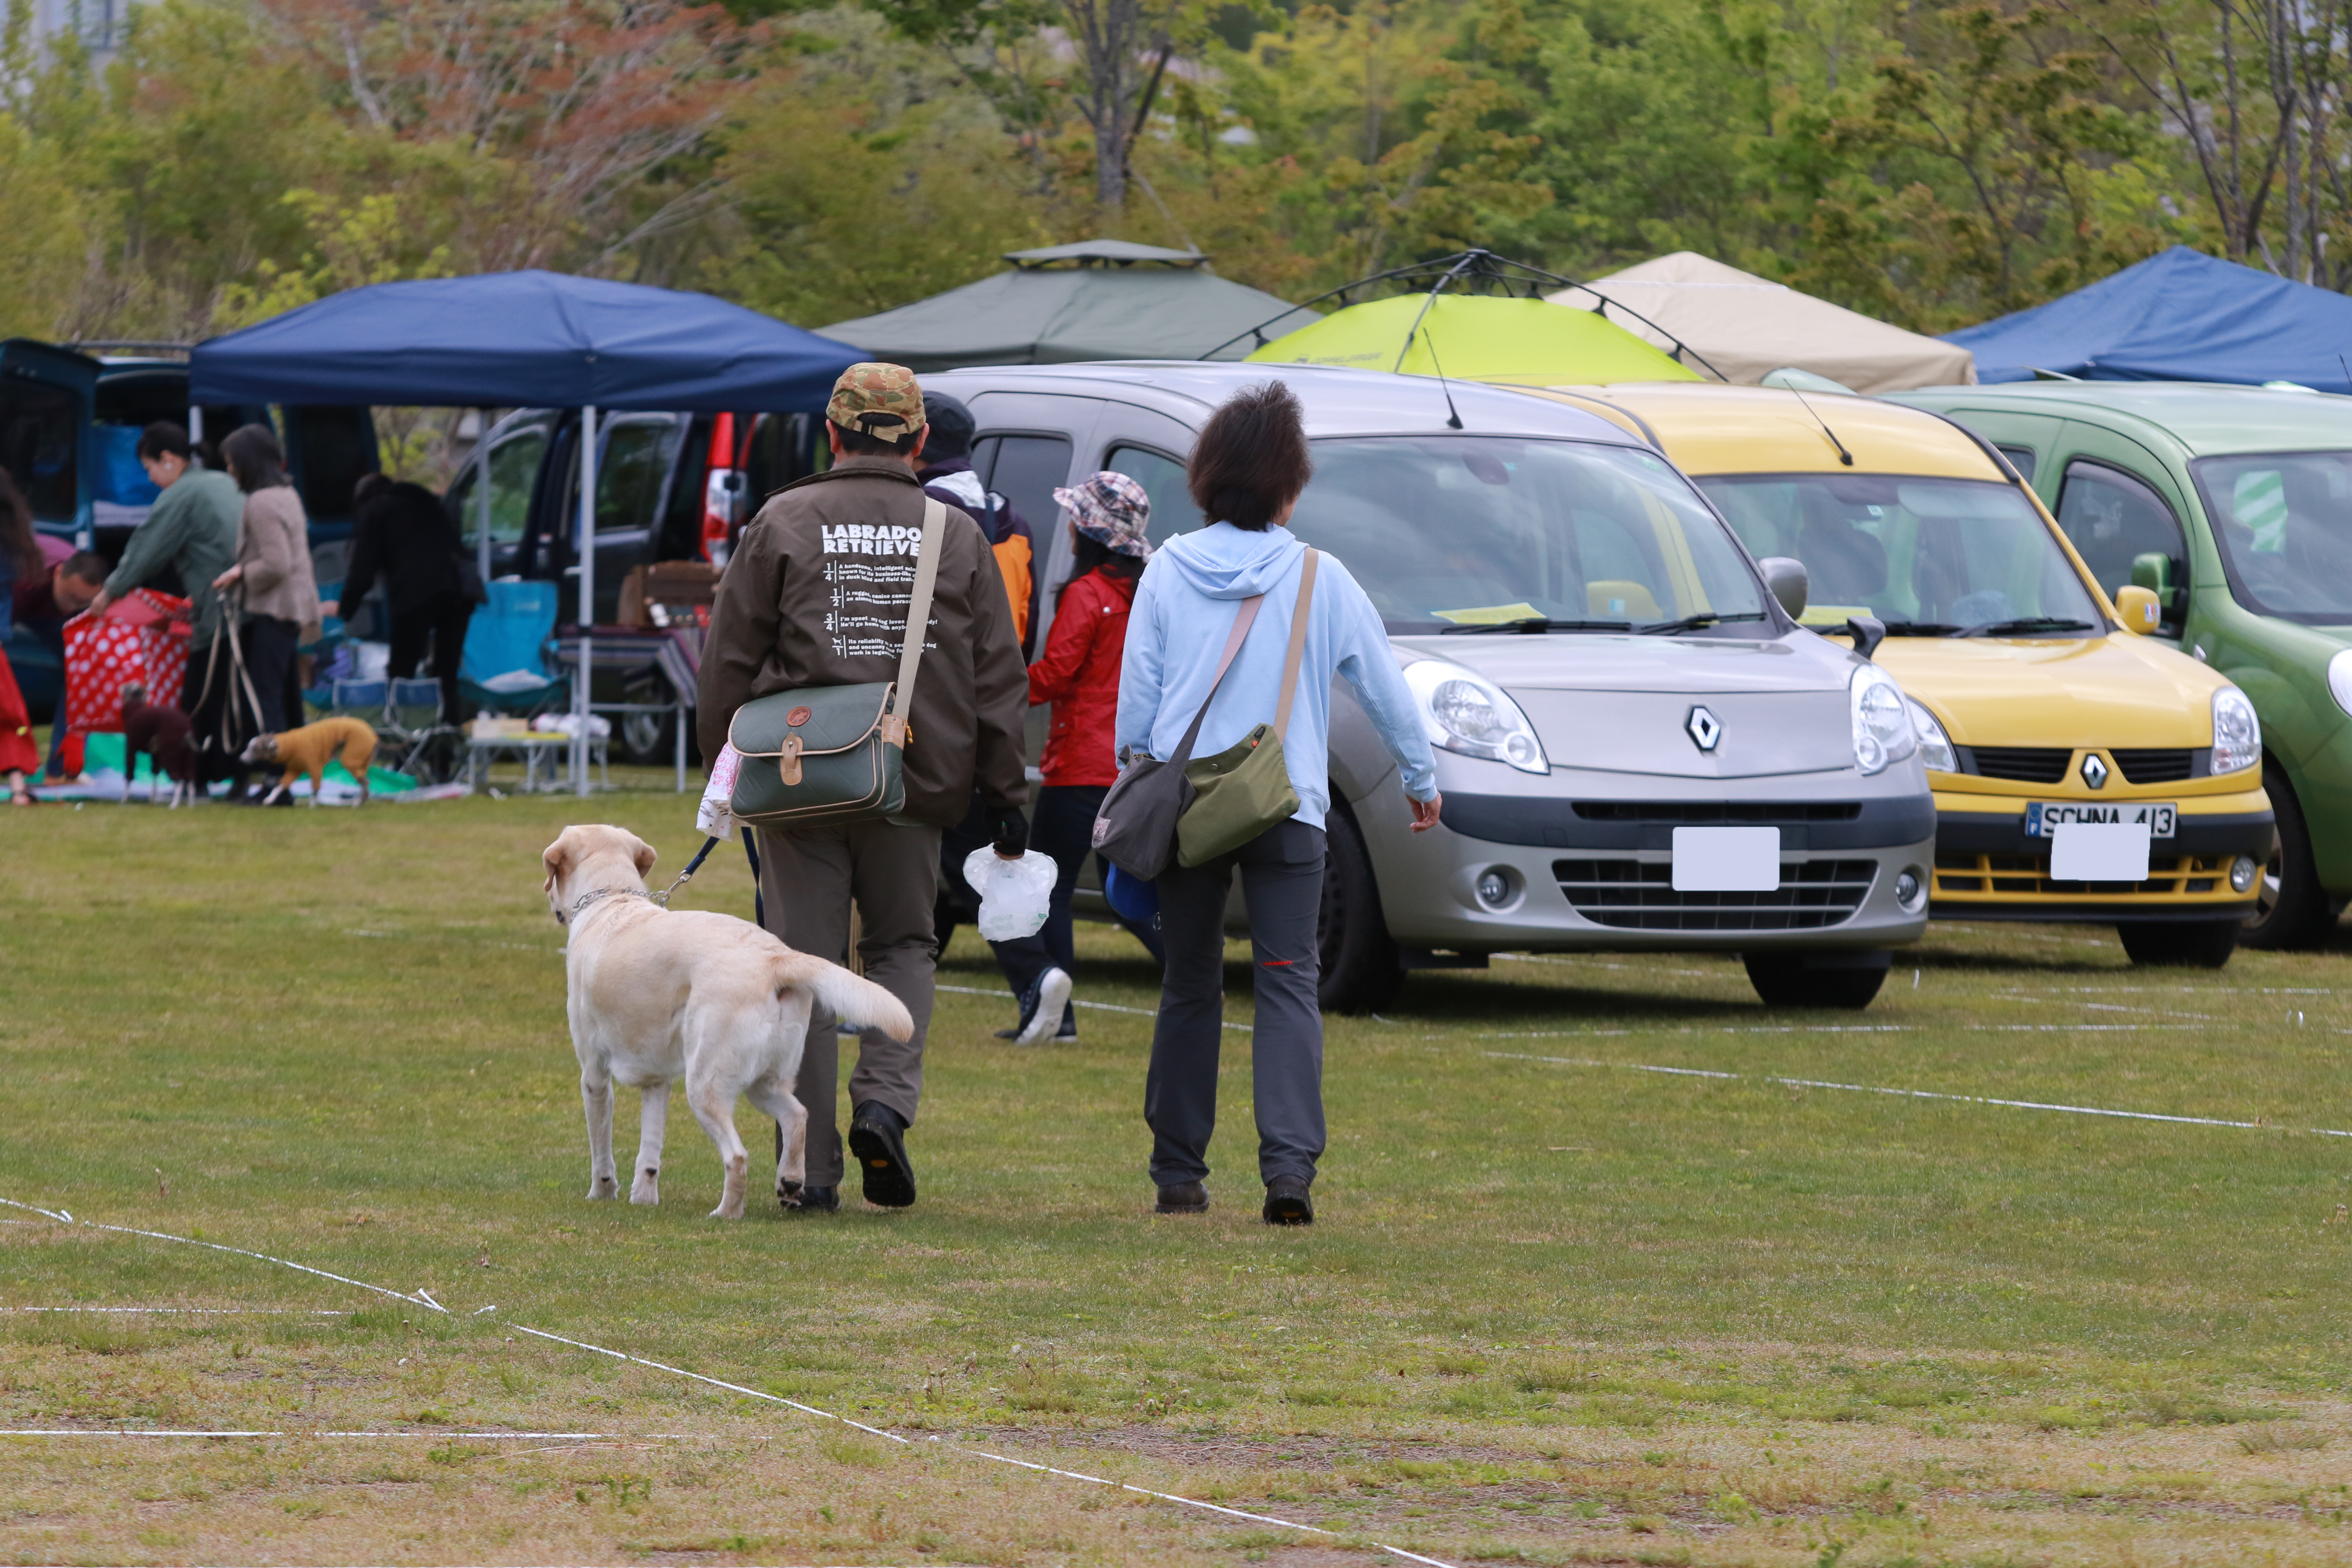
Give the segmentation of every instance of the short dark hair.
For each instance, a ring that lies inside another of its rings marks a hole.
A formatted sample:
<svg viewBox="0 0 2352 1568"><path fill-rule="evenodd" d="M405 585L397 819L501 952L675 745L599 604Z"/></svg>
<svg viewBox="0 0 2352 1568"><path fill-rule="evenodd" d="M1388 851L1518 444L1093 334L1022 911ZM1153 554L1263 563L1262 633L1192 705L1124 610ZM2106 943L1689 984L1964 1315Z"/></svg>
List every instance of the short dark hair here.
<svg viewBox="0 0 2352 1568"><path fill-rule="evenodd" d="M93 552L76 552L60 563L63 575L87 582L103 584L110 573L110 568L102 556Z"/></svg>
<svg viewBox="0 0 2352 1568"><path fill-rule="evenodd" d="M355 509L365 506L372 500L391 488L392 482L382 471L372 471L360 477L353 486L352 503Z"/></svg>
<svg viewBox="0 0 2352 1568"><path fill-rule="evenodd" d="M900 440L895 442L855 428L845 427L828 420L828 427L837 435L844 456L874 455L905 457L912 437L902 432Z"/></svg>
<svg viewBox="0 0 2352 1568"><path fill-rule="evenodd" d="M222 454L241 490L249 493L287 484L283 452L274 433L266 425L249 424L232 432L222 443Z"/></svg>
<svg viewBox="0 0 2352 1568"><path fill-rule="evenodd" d="M931 432L926 443L925 456L938 462L969 458L977 425L966 405L949 395L926 391L923 395L927 428Z"/></svg>
<svg viewBox="0 0 2352 1568"><path fill-rule="evenodd" d="M142 459L153 460L167 455L177 457L184 462L191 458L191 443L187 431L178 423L159 420L145 426L137 444L136 455Z"/></svg>
<svg viewBox="0 0 2352 1568"><path fill-rule="evenodd" d="M1246 530L1262 530L1305 489L1313 471L1298 398L1284 383L1271 381L1241 390L1214 411L1200 433L1186 467L1189 493L1210 522L1223 521Z"/></svg>

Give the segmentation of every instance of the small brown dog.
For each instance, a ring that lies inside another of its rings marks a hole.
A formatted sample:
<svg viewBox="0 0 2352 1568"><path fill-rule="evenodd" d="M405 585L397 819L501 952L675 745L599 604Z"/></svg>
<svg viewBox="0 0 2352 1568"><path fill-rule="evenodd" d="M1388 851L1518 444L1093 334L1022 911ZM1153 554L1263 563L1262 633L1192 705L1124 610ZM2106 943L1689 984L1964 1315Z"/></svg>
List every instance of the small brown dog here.
<svg viewBox="0 0 2352 1568"><path fill-rule="evenodd" d="M126 749L125 773L135 771L135 760L142 752L152 757L155 773L173 781L168 807L175 809L184 797L192 806L200 796L196 750L193 743L190 718L174 708L147 703L144 685L134 682L122 688L122 720Z"/></svg>
<svg viewBox="0 0 2352 1568"><path fill-rule="evenodd" d="M340 761L360 786L362 805L370 798L369 766L377 745L375 730L362 721L347 717L332 717L298 729L257 736L241 753L244 761L250 764L277 763L284 768L283 777L263 800L267 805L288 793L297 777L307 773L312 787L311 805L317 805L324 768L340 749Z"/></svg>

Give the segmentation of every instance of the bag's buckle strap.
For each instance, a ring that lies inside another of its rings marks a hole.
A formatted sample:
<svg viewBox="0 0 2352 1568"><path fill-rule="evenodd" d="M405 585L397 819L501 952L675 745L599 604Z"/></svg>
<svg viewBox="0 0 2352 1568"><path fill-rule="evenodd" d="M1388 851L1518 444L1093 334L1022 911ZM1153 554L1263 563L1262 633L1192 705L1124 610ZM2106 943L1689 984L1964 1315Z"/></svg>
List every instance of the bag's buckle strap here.
<svg viewBox="0 0 2352 1568"><path fill-rule="evenodd" d="M802 756L803 748L802 738L796 734L790 734L783 740L778 762L780 781L785 786L797 786L803 780Z"/></svg>
<svg viewBox="0 0 2352 1568"><path fill-rule="evenodd" d="M1300 584L1292 616L1291 629L1281 683L1274 732L1279 738L1286 738L1286 728L1299 674L1319 555L1316 550L1309 548L1305 553Z"/></svg>
<svg viewBox="0 0 2352 1568"><path fill-rule="evenodd" d="M908 626L903 640L893 711L902 718L911 714L917 675L927 632L947 520L947 510L943 503L926 496L922 533L914 581L910 595Z"/></svg>

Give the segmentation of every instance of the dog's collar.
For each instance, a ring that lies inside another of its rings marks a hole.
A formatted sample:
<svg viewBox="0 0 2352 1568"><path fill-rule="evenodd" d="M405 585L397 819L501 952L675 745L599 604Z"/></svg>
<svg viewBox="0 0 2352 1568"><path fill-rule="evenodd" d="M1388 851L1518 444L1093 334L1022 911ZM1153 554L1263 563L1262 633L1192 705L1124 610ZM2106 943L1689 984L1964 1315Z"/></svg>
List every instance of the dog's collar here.
<svg viewBox="0 0 2352 1568"><path fill-rule="evenodd" d="M652 896L642 889L608 888L592 890L574 900L568 914L562 911L555 912L559 924L568 926L592 906L604 900L614 897L635 897L651 900Z"/></svg>

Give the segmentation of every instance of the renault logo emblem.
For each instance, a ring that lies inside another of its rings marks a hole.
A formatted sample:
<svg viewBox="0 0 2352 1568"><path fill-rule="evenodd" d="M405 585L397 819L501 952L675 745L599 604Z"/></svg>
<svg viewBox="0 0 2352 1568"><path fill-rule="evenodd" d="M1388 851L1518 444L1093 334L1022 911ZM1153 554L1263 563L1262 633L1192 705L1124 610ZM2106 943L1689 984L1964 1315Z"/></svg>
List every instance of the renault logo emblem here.
<svg viewBox="0 0 2352 1568"><path fill-rule="evenodd" d="M2093 790L2102 789L2108 779L2109 770L2106 764L2099 755L2094 752L2085 755L2080 770L2084 782Z"/></svg>
<svg viewBox="0 0 2352 1568"><path fill-rule="evenodd" d="M1702 705L1692 707L1685 727L1700 752L1711 753L1716 750L1723 732L1723 724L1708 709Z"/></svg>

